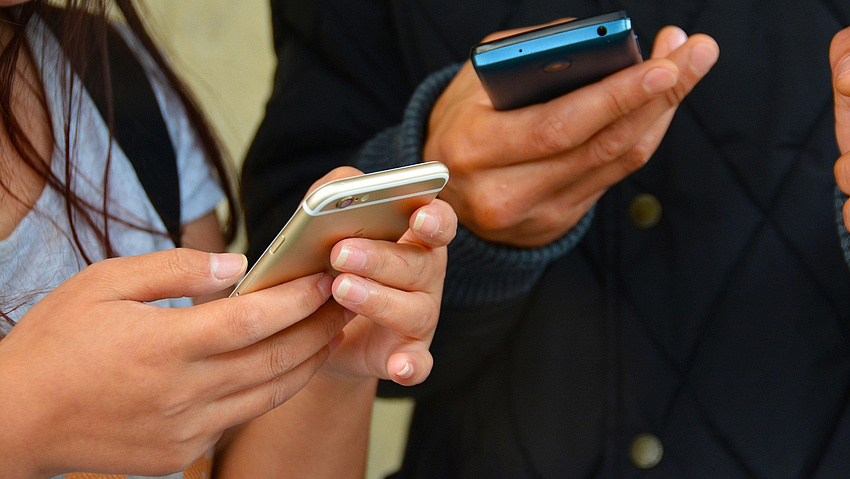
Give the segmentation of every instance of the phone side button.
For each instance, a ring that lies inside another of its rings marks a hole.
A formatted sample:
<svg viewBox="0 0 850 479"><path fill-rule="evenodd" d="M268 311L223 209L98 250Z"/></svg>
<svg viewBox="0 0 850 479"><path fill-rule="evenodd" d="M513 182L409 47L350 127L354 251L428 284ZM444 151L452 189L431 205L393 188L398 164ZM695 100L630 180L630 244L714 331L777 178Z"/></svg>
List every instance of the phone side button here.
<svg viewBox="0 0 850 479"><path fill-rule="evenodd" d="M270 246L269 250L271 254L275 254L279 248L285 241L285 235L281 234L274 240L274 241Z"/></svg>

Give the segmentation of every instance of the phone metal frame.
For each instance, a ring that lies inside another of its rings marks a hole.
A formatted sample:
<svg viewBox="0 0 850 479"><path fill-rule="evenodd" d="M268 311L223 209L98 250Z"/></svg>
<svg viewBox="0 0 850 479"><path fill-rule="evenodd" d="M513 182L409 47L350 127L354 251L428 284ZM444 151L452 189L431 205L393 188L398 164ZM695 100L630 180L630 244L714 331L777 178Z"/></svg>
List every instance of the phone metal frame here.
<svg viewBox="0 0 850 479"><path fill-rule="evenodd" d="M448 182L448 169L441 163L434 161L335 180L322 185L308 195L261 256L232 291L231 298L279 284L296 278L323 271L335 275L329 259L331 248L343 238L360 237L381 240L397 241L408 228L409 219L415 210L431 202Z"/></svg>
<svg viewBox="0 0 850 479"><path fill-rule="evenodd" d="M628 15L625 9L611 13L547 26L492 41L479 44L472 48L470 55L473 66L496 109L507 110L547 101L586 85L600 80L614 72L642 61L641 52Z"/></svg>

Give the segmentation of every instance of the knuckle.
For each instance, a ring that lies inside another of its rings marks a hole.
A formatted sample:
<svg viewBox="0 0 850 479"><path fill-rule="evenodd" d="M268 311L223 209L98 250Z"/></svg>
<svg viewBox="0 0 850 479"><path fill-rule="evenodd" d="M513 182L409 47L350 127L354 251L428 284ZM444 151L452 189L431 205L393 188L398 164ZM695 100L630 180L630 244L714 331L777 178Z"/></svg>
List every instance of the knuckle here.
<svg viewBox="0 0 850 479"><path fill-rule="evenodd" d="M604 134L600 135L592 142L591 155L592 166L595 167L607 163L611 160L620 156L622 149L622 138L613 129Z"/></svg>
<svg viewBox="0 0 850 479"><path fill-rule="evenodd" d="M163 267L176 277L189 276L203 276L192 266L194 266L192 262L186 254L186 250L178 249L171 249L163 252Z"/></svg>
<svg viewBox="0 0 850 479"><path fill-rule="evenodd" d="M320 292L318 287L314 283L313 287L305 288L297 288L291 298L292 303L290 306L295 308L301 314L305 316L315 311L324 303L325 299Z"/></svg>
<svg viewBox="0 0 850 479"><path fill-rule="evenodd" d="M324 329L323 343L328 343L341 331L345 324L343 309L340 307L336 306L332 308L327 308L330 309L321 323Z"/></svg>
<svg viewBox="0 0 850 479"><path fill-rule="evenodd" d="M621 90L612 88L603 90L607 96L606 102L604 100L604 105L613 118L620 118L629 114L632 110L626 98L620 94Z"/></svg>
<svg viewBox="0 0 850 479"><path fill-rule="evenodd" d="M379 277L388 267L388 259L385 252L377 253L367 249L367 267L369 271L368 276ZM394 253L393 256L397 256Z"/></svg>
<svg viewBox="0 0 850 479"><path fill-rule="evenodd" d="M481 201L472 205L472 215L474 222L486 230L499 231L511 228L522 220L525 203L523 196L515 197L516 192L506 187L508 185L495 185L488 188L484 188L483 195L478 197L487 198L487 201Z"/></svg>
<svg viewBox="0 0 850 479"><path fill-rule="evenodd" d="M88 265L75 275L77 279L88 284L106 286L113 283L113 279L117 281L122 270L120 263L124 258L111 258L98 261Z"/></svg>
<svg viewBox="0 0 850 479"><path fill-rule="evenodd" d="M845 194L850 192L850 153L844 153L836 162L834 166L834 176L839 187Z"/></svg>
<svg viewBox="0 0 850 479"><path fill-rule="evenodd" d="M671 107L675 107L679 105L685 98L688 94L691 89L681 83L678 83L672 88L668 90L665 96L667 104Z"/></svg>
<svg viewBox="0 0 850 479"><path fill-rule="evenodd" d="M303 387L316 371L321 363L319 359L320 355L314 355L308 362L308 367L295 373L277 377L267 383L268 387L264 407L263 413L267 412L279 406L291 398Z"/></svg>
<svg viewBox="0 0 850 479"><path fill-rule="evenodd" d="M420 339L430 336L436 326L439 306L434 301L429 301L428 307L422 308L419 315L414 316L409 331L409 336Z"/></svg>
<svg viewBox="0 0 850 479"><path fill-rule="evenodd" d="M554 153L571 149L575 147L576 143L571 136L570 120L568 112L560 110L545 116L542 120L539 127L531 130L529 138L531 146L534 150Z"/></svg>
<svg viewBox="0 0 850 479"><path fill-rule="evenodd" d="M645 166L651 154L645 152L645 148L636 147L620 157L619 163L626 173L632 173Z"/></svg>
<svg viewBox="0 0 850 479"><path fill-rule="evenodd" d="M285 378L279 377L270 382L269 392L266 398L267 403L263 405L262 413L263 414L276 408L288 400L291 396L289 383Z"/></svg>
<svg viewBox="0 0 850 479"><path fill-rule="evenodd" d="M298 363L297 358L297 351L293 344L287 339L282 339L276 338L277 340L271 342L268 353L268 369L271 377L278 377L289 371Z"/></svg>
<svg viewBox="0 0 850 479"><path fill-rule="evenodd" d="M420 251L407 260L404 260L407 267L406 271L409 275L409 280L412 286L419 285L427 282L432 275L430 267L429 255Z"/></svg>
<svg viewBox="0 0 850 479"><path fill-rule="evenodd" d="M426 157L429 159L438 160L454 167L456 163L461 164L466 157L463 153L467 150L470 150L469 144L471 140L467 136L460 133L461 128L448 127L438 129L429 133L429 137L425 145ZM448 126L454 126L453 122Z"/></svg>
<svg viewBox="0 0 850 479"><path fill-rule="evenodd" d="M369 315L376 318L387 318L392 313L392 309L390 297L386 292L381 290L373 292L370 296Z"/></svg>
<svg viewBox="0 0 850 479"><path fill-rule="evenodd" d="M231 329L231 333L234 337L243 338L252 344L264 338L264 330L262 326L262 321L253 309L248 306L247 302L237 300L229 302L227 314L230 319L228 323Z"/></svg>

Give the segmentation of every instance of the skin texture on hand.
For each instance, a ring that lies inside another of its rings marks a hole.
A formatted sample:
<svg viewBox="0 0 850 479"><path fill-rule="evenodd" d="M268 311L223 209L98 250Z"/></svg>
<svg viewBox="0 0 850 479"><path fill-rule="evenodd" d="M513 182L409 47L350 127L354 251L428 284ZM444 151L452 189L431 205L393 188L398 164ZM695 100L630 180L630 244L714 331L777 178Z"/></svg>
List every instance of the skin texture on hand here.
<svg viewBox="0 0 850 479"><path fill-rule="evenodd" d="M833 74L834 98L835 103L836 137L841 155L834 166L834 172L838 186L846 194L850 193L850 28L846 28L834 36L830 49L830 62ZM850 201L844 204L843 213L845 225L850 229Z"/></svg>
<svg viewBox="0 0 850 479"><path fill-rule="evenodd" d="M369 421L378 378L389 379L404 385L418 384L429 375L433 360L428 350L437 325L447 258L447 245L455 235L457 220L447 202L436 201L417 210L410 219L410 228L397 243L359 238L344 239L334 246L329 260L340 273L333 283L333 293L335 301L357 315L334 341L329 359L305 388L286 403L241 428L225 449L217 452L216 477L253 478L306 477L360 478L364 475L369 432ZM354 169L341 168L317 183L357 173Z"/></svg>
<svg viewBox="0 0 850 479"><path fill-rule="evenodd" d="M345 341L341 339L322 372L328 374L339 374L344 377L389 379L404 385L419 384L430 374L432 360L428 350L439 315L447 258L447 244L456 236L457 216L447 203L439 199L415 211L409 221L409 229L397 243L360 238L348 238L337 243L332 250L330 260L335 269L340 272L333 285L334 298L339 304L358 315L344 330ZM353 168L341 166L311 185L310 192L325 182L361 173Z"/></svg>
<svg viewBox="0 0 850 479"><path fill-rule="evenodd" d="M677 27L666 27L658 33L650 60L616 73L598 82L545 103L509 111L495 111L469 61L465 64L436 103L431 113L423 159L441 161L449 167L453 178L440 196L453 206L461 223L484 240L521 247L538 247L558 239L577 223L607 189L644 165L660 143L679 104L717 61L720 50L712 38L700 34L689 37ZM489 39L513 32L503 32Z"/></svg>
<svg viewBox="0 0 850 479"><path fill-rule="evenodd" d="M332 277L318 274L239 298L223 299L188 308L162 308L147 303L161 298L204 295L229 287L241 277L247 266L243 255L214 255L182 248L139 256L110 259L93 264L61 285L30 309L0 345L0 399L6 404L27 404L5 420L0 436L0 462L20 468L15 471L5 468L0 477L48 477L69 471L120 472L148 475L162 475L184 469L215 444L224 429L259 416L285 401L305 385L330 353L327 345L352 316L331 300Z"/></svg>
<svg viewBox="0 0 850 479"><path fill-rule="evenodd" d="M0 429L0 463L12 465L0 471L0 477L33 478L78 471L159 476L182 470L215 445L225 430L268 414L310 383L313 396L325 398L326 403L296 401L291 408L280 409L293 435L260 436L259 443L285 447L301 440L304 430L316 429L315 415L325 415L332 406L339 421L307 447L319 447L339 437L368 437L368 416L377 378L391 379L406 385L425 380L433 363L428 349L438 318L447 257L446 246L455 234L457 218L446 202L438 201L419 209L410 220L411 228L398 243L360 239L345 240L336 246L331 259L343 273L337 278L321 273L234 298L224 298L185 308L163 308L149 303L161 299L187 296L209 298L233 285L246 272L246 257L236 254L211 254L185 248L97 262L70 278L31 308L0 344L0 402L26 405ZM365 457L365 441L337 463L323 460L323 465L351 464ZM291 467L314 467L321 455L294 457ZM320 381L310 380L325 362ZM349 415L357 404L358 416Z"/></svg>
<svg viewBox="0 0 850 479"><path fill-rule="evenodd" d="M439 316L447 258L447 245L455 235L457 219L448 204L436 199L432 204L421 207L411 218L409 231L396 243L375 241L359 238L346 239L336 245L331 254L334 267L341 273L333 283L334 297L339 304L359 314L344 330L347 339L333 353L324 371L337 371L349 376L389 379L403 385L419 384L429 375L433 361L428 350Z"/></svg>

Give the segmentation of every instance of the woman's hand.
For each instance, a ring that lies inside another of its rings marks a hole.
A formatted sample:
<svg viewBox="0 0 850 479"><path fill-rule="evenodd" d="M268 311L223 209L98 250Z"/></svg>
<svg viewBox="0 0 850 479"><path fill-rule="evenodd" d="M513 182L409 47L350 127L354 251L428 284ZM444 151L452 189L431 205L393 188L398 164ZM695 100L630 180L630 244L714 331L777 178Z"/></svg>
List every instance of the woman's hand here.
<svg viewBox="0 0 850 479"><path fill-rule="evenodd" d="M410 230L396 243L358 238L345 239L334 246L331 255L332 266L342 273L335 279L333 287L334 297L339 304L359 315L344 330L344 338L332 354L323 371L358 377L373 377L392 380L403 385L419 384L429 375L433 362L428 349L436 327L439 314L447 260L447 245L455 237L457 218L447 203L439 199L418 209L410 219Z"/></svg>
<svg viewBox="0 0 850 479"><path fill-rule="evenodd" d="M439 199L415 211L409 220L409 229L398 242L381 241L362 238L343 239L332 248L330 260L333 267L340 272L333 285L334 298L341 305L358 315L344 330L344 334L334 342L335 349L322 371L338 377L390 379L404 385L413 385L421 382L430 374L432 359L428 350L439 316L447 259L447 246L454 237L457 229L457 217L447 203ZM349 167L341 167L333 170L313 184L307 194L328 181L362 174L359 170Z"/></svg>
<svg viewBox="0 0 850 479"><path fill-rule="evenodd" d="M302 391L280 407L240 428L233 439L217 454L216 477L254 478L309 477L359 478L364 476L371 413L377 378L390 379L404 385L418 384L429 375L433 361L428 349L437 326L447 259L447 246L456 233L457 219L447 202L437 200L417 210L410 219L410 228L397 243L359 238L344 239L334 246L329 260L340 273L333 283L334 300L357 315L333 342L333 349L328 360L316 376ZM337 168L314 185L360 173L355 168Z"/></svg>
<svg viewBox="0 0 850 479"><path fill-rule="evenodd" d="M108 472L161 475L181 470L214 446L224 429L260 416L289 398L305 385L328 356L328 345L353 315L329 299L333 280L329 275L314 275L238 298L227 298L192 307L178 309L162 308L146 303L163 298L208 294L229 287L245 273L246 261L242 255L219 255L179 249L132 257L110 259L93 264L58 287L29 310L0 345L0 400L7 408L0 431L0 477L48 477L69 471Z"/></svg>

